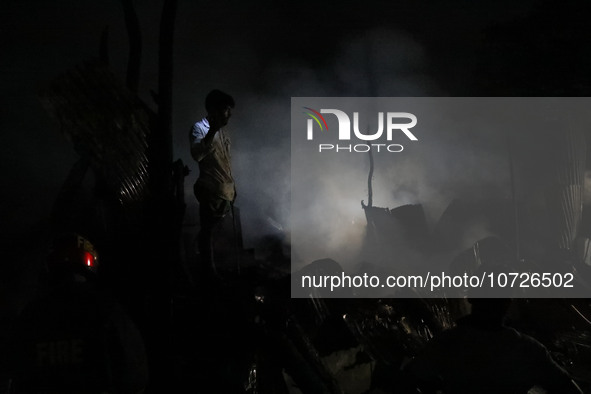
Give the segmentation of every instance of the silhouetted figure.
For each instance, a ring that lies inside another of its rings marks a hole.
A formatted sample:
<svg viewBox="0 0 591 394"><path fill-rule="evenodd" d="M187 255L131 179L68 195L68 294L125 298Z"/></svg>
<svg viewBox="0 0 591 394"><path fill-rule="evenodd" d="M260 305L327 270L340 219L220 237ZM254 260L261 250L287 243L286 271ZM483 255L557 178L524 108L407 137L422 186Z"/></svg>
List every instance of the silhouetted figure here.
<svg viewBox="0 0 591 394"><path fill-rule="evenodd" d="M64 234L55 238L52 250L47 260L47 285L22 311L17 322L11 355L15 393L143 393L148 385L148 370L144 344L141 334L125 311L108 292L99 286L97 274L98 255L89 241L76 234Z"/></svg>
<svg viewBox="0 0 591 394"><path fill-rule="evenodd" d="M580 389L563 369L552 358L545 346L535 339L505 325L504 318L512 299L493 299L477 298L469 299L472 309L470 314L458 320L456 327L442 332L429 341L421 353L403 368L403 375L405 379L406 392L421 393L527 393L532 387L541 387L549 393L583 393Z"/></svg>
<svg viewBox="0 0 591 394"><path fill-rule="evenodd" d="M235 104L231 96L219 90L212 90L206 97L205 102L206 116L194 124L189 134L191 155L199 163L199 176L194 186L194 193L199 203L200 221L200 230L198 238L199 253L207 266L203 267L208 274L218 277L214 260L213 238L214 232L229 212L236 197L236 191L231 169L230 148L230 140L223 128L228 122Z"/></svg>

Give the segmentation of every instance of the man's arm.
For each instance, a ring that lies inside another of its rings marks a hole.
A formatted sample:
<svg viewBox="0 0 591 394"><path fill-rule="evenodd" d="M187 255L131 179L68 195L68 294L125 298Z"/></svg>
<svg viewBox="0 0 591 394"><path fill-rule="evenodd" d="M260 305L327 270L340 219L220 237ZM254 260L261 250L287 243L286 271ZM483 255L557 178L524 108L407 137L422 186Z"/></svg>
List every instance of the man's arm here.
<svg viewBox="0 0 591 394"><path fill-rule="evenodd" d="M215 135L219 130L219 127L215 127L217 126L212 122L208 131L202 141L206 146L211 146L212 143Z"/></svg>
<svg viewBox="0 0 591 394"><path fill-rule="evenodd" d="M199 121L192 128L189 136L190 138L190 148L192 157L198 162L213 151L213 140L219 128L215 127L210 127L210 123L203 121Z"/></svg>

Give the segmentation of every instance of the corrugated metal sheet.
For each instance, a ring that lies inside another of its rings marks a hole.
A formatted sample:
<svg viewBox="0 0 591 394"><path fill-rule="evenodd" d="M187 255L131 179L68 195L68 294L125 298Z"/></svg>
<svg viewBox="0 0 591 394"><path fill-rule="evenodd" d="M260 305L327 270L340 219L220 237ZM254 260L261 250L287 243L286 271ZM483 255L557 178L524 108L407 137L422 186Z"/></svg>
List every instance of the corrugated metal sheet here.
<svg viewBox="0 0 591 394"><path fill-rule="evenodd" d="M118 194L119 201L123 204L142 200L148 192L148 162L146 151L148 146L147 139L153 114L107 67L98 62L89 62L68 71L54 80L48 87L41 92L41 99L49 114L59 122L62 131L73 144L77 152L90 160L92 168L104 177L109 186Z"/></svg>
<svg viewBox="0 0 591 394"><path fill-rule="evenodd" d="M564 134L564 148L559 156L558 169L558 186L557 190L558 218L558 244L561 249L571 249L576 238L582 221L586 149L585 135L581 132L570 130Z"/></svg>

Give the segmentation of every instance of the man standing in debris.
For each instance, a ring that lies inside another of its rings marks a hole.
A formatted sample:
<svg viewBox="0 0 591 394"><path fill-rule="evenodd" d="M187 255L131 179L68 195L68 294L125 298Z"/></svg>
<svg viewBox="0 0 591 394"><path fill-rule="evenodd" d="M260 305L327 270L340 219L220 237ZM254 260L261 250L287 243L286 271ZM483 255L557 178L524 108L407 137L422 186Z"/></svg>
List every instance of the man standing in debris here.
<svg viewBox="0 0 591 394"><path fill-rule="evenodd" d="M232 96L216 89L207 94L205 101L206 116L194 124L189 134L191 155L199 163L199 176L194 186L194 193L199 203L200 221L200 231L198 237L199 252L203 259L205 264L204 268L209 275L218 276L214 261L213 248L213 232L230 210L236 197L236 192L231 170L230 147L230 141L223 128L227 125L235 104Z"/></svg>

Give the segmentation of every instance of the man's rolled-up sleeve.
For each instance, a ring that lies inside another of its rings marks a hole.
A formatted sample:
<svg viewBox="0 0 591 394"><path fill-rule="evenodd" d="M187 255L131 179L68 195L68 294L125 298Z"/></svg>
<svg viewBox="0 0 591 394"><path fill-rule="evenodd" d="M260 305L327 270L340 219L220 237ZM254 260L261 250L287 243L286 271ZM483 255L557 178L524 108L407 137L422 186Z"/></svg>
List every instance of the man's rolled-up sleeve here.
<svg viewBox="0 0 591 394"><path fill-rule="evenodd" d="M190 139L190 148L192 157L197 161L201 161L202 159L213 151L213 147L211 143L207 145L204 141L204 138L209 130L203 128L200 124L196 124L191 128Z"/></svg>

